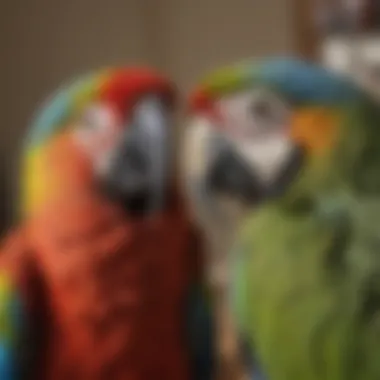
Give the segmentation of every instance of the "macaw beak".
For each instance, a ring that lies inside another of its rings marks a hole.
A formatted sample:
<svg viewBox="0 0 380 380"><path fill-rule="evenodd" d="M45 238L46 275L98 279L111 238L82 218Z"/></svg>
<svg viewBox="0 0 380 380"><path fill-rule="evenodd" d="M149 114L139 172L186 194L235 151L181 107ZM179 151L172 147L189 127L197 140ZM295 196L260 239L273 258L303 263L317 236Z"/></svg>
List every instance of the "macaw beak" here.
<svg viewBox="0 0 380 380"><path fill-rule="evenodd" d="M259 155L250 155L251 152L243 151L228 141L224 139L224 143L219 145L210 164L206 176L205 184L209 191L215 194L227 196L238 200L246 205L253 206L259 204L266 199L278 196L285 192L287 188L297 174L304 160L304 149L289 142L283 144L279 144L273 150L273 146L261 147L263 154ZM258 147L252 146L252 150Z"/></svg>
<svg viewBox="0 0 380 380"><path fill-rule="evenodd" d="M170 137L169 110L167 106L159 96L149 96L140 100L136 105L131 119L119 144L113 152L106 176L103 180L104 187L108 195L122 202L130 214L146 215L154 213L160 210L164 207L168 183L170 166Z"/></svg>
<svg viewBox="0 0 380 380"><path fill-rule="evenodd" d="M244 202L253 203L262 196L262 189L259 182L247 163L234 149L227 141L223 140L214 151L213 158L206 174L205 186L212 193L222 195L230 196L234 198L238 198Z"/></svg>

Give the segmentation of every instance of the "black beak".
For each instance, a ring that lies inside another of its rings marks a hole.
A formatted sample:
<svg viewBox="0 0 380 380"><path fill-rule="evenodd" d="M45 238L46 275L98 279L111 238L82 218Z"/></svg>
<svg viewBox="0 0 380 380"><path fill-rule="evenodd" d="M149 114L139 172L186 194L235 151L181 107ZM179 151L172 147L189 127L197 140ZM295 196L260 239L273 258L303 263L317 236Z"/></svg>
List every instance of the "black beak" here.
<svg viewBox="0 0 380 380"><path fill-rule="evenodd" d="M303 149L295 148L288 159L284 164L280 174L269 183L264 182L251 166L231 146L224 144L219 150L213 159L206 175L206 186L212 194L225 195L237 199L243 203L249 205L257 205L269 198L277 197L286 191L287 187L297 174L303 162L304 154Z"/></svg>
<svg viewBox="0 0 380 380"><path fill-rule="evenodd" d="M246 203L256 203L262 198L264 189L261 187L260 183L248 165L240 158L238 154L231 149L224 147L216 156L209 169L206 176L206 186L213 194L226 195L232 197L237 198Z"/></svg>
<svg viewBox="0 0 380 380"><path fill-rule="evenodd" d="M108 196L117 201L122 202L129 215L145 215L154 213L164 207L169 174L170 154L169 118L167 106L157 97L152 96L142 99L136 106L131 124L127 127L124 135L119 144L114 151L106 173L102 179L103 188Z"/></svg>

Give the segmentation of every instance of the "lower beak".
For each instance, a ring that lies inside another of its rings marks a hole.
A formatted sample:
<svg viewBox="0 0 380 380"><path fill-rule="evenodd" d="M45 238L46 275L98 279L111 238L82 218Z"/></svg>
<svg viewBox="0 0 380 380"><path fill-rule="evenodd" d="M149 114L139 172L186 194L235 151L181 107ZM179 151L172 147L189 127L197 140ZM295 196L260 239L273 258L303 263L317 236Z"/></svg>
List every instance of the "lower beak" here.
<svg viewBox="0 0 380 380"><path fill-rule="evenodd" d="M114 152L107 176L106 181L108 192L117 197L123 202L128 212L142 214L150 214L160 210L164 206L168 180L170 161L170 143L168 110L160 98L152 96L141 100L136 106L132 123L128 126L120 144Z"/></svg>
<svg viewBox="0 0 380 380"><path fill-rule="evenodd" d="M213 160L206 175L206 186L212 193L227 196L237 200L247 205L256 205L268 198L272 198L280 195L285 192L290 183L297 174L303 161L304 153L302 149L295 147L283 164L278 174L270 181L264 181L252 165L230 145L224 144L215 155Z"/></svg>
<svg viewBox="0 0 380 380"><path fill-rule="evenodd" d="M233 198L237 198L245 203L256 203L262 196L263 190L253 172L251 171L249 166L231 147L223 146L220 151L216 154L214 159L210 166L206 175L206 181L205 185L211 192L215 194L228 196Z"/></svg>

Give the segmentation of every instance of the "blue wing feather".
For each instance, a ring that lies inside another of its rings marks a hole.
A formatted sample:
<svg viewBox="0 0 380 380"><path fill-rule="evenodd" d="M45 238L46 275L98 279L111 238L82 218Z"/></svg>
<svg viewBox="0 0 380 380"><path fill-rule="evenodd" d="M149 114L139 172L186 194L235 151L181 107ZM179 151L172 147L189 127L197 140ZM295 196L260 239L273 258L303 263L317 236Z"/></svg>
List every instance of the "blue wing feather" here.
<svg viewBox="0 0 380 380"><path fill-rule="evenodd" d="M0 379L5 380L12 380L16 379L15 372L15 365L14 354L8 345L0 343Z"/></svg>
<svg viewBox="0 0 380 380"><path fill-rule="evenodd" d="M240 348L243 355L244 361L247 366L250 370L252 374L252 380L267 380L267 378L263 373L259 363L258 364L257 358L247 341L243 338L241 338L240 341Z"/></svg>
<svg viewBox="0 0 380 380"><path fill-rule="evenodd" d="M24 324L24 312L21 301L18 296L17 291L14 287L9 277L4 273L0 275L0 380L12 380L19 379L21 372L22 372L21 355L19 351L22 335L22 331Z"/></svg>
<svg viewBox="0 0 380 380"><path fill-rule="evenodd" d="M193 380L209 380L213 378L214 366L214 355L215 351L214 342L215 342L214 335L215 337L214 325L210 306L203 288L199 284L195 284L190 290L187 307L187 334L190 350L193 374Z"/></svg>

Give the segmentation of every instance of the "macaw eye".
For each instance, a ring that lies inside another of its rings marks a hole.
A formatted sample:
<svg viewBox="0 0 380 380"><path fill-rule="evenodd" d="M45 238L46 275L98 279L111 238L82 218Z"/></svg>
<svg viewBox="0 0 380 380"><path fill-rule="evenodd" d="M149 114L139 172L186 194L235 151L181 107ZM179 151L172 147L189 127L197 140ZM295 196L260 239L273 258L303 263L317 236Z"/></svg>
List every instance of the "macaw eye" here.
<svg viewBox="0 0 380 380"><path fill-rule="evenodd" d="M113 145L117 137L122 130L119 126L119 121L116 113L109 105L100 103L98 104L92 104L84 110L74 125L75 128L73 136L79 145L92 155L96 155L106 150Z"/></svg>
<svg viewBox="0 0 380 380"><path fill-rule="evenodd" d="M284 102L277 96L269 92L261 92L259 91L250 95L252 96L249 111L251 115L252 128L257 131L266 132L283 129L288 124L287 120L289 116L288 108Z"/></svg>
<svg viewBox="0 0 380 380"><path fill-rule="evenodd" d="M111 109L105 105L92 105L84 110L81 120L81 127L89 132L104 132L115 126L116 122L116 116L112 109Z"/></svg>
<svg viewBox="0 0 380 380"><path fill-rule="evenodd" d="M270 133L281 132L288 126L289 109L284 101L280 97L273 93L263 89L257 89L257 90L236 94L221 100L219 104L221 115L227 133L239 138L255 138Z"/></svg>
<svg viewBox="0 0 380 380"><path fill-rule="evenodd" d="M252 106L251 110L253 115L259 118L266 120L273 118L273 108L271 102L266 99L262 99L262 100L256 102L252 104Z"/></svg>

